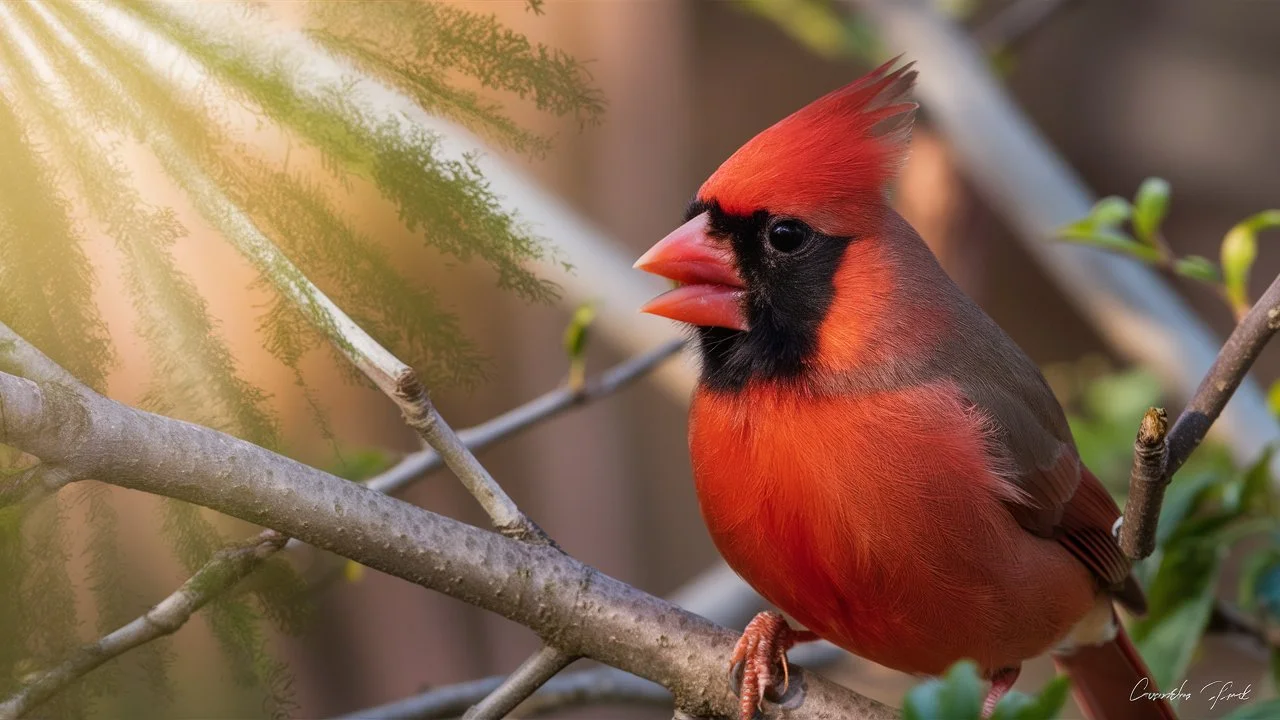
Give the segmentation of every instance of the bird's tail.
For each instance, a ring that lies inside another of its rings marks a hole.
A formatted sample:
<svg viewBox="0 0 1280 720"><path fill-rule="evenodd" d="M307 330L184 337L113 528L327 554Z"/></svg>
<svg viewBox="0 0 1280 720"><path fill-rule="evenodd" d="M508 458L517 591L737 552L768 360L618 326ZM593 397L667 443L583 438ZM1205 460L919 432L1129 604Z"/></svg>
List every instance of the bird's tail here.
<svg viewBox="0 0 1280 720"><path fill-rule="evenodd" d="M1069 654L1054 656L1055 665L1072 678L1073 693L1079 706L1090 720L1178 720L1172 708L1156 686L1147 667L1122 626L1119 626L1115 638L1100 645L1080 645Z"/></svg>

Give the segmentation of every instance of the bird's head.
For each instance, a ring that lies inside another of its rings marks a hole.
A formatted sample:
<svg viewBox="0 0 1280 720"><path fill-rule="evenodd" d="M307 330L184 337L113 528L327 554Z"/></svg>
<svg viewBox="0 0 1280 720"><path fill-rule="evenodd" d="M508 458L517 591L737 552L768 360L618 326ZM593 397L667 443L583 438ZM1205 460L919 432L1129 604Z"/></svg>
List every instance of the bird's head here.
<svg viewBox="0 0 1280 720"><path fill-rule="evenodd" d="M891 71L892 60L861 79L819 99L768 128L743 145L702 185L687 212L686 221L637 260L635 267L678 282L679 287L652 300L642 310L692 325L700 337L704 361L703 382L713 388L736 389L757 378L782 379L799 376L818 351L822 326L831 320L838 285L857 285L874 296L877 265L887 261L873 246L891 212L886 202L885 187L903 160L916 105L904 99L916 77L909 65Z"/></svg>

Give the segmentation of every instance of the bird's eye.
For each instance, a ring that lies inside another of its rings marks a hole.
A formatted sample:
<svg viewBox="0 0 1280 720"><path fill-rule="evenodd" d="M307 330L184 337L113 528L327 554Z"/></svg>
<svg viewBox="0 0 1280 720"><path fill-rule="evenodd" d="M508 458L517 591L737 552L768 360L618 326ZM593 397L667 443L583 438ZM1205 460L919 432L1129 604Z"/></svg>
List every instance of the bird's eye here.
<svg viewBox="0 0 1280 720"><path fill-rule="evenodd" d="M773 249L782 253L791 253L801 248L811 235L810 229L802 222L790 219L781 219L774 222L766 229L766 240Z"/></svg>

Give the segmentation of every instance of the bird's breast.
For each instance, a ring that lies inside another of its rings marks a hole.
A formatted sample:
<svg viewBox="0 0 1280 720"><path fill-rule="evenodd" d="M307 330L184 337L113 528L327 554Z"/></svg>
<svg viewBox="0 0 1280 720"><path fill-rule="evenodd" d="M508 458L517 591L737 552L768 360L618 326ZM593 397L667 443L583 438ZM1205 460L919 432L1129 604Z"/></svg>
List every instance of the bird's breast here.
<svg viewBox="0 0 1280 720"><path fill-rule="evenodd" d="M741 393L696 392L691 413L690 444L700 508L716 545L729 564L765 598L821 636L863 657L907 672L936 674L963 656L997 669L1040 653L1063 636L1090 607L1095 591L1087 570L1056 543L1024 532L1003 505L1015 495L986 420L951 384L940 382L849 397L814 395L775 385L750 386Z"/></svg>

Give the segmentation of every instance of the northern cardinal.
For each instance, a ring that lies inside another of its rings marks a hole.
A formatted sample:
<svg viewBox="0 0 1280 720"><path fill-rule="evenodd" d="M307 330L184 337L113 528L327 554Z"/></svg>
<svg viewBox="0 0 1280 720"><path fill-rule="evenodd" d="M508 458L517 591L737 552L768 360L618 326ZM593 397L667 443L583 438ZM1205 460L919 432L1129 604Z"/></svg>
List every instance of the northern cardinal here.
<svg viewBox="0 0 1280 720"><path fill-rule="evenodd" d="M947 275L913 228L891 208L884 191L905 155L916 104L906 100L917 73L892 61L854 83L830 93L760 133L734 153L700 188L683 224L636 261L636 267L680 283L642 309L694 326L703 368L690 411L689 440L699 504L714 543L727 562L760 594L807 629L795 630L776 612L761 613L749 624L729 663L742 663L741 712L749 720L796 642L820 638L882 665L912 674L937 675L964 657L976 661L992 684L983 709L988 714L1016 680L1023 661L1049 651L1072 678L1078 701L1096 720L1174 718L1168 702L1155 698L1148 671L1115 616L1113 601L1140 614L1146 601L1112 532L1120 510L1101 484L1081 463L1062 409L1033 362Z"/></svg>

